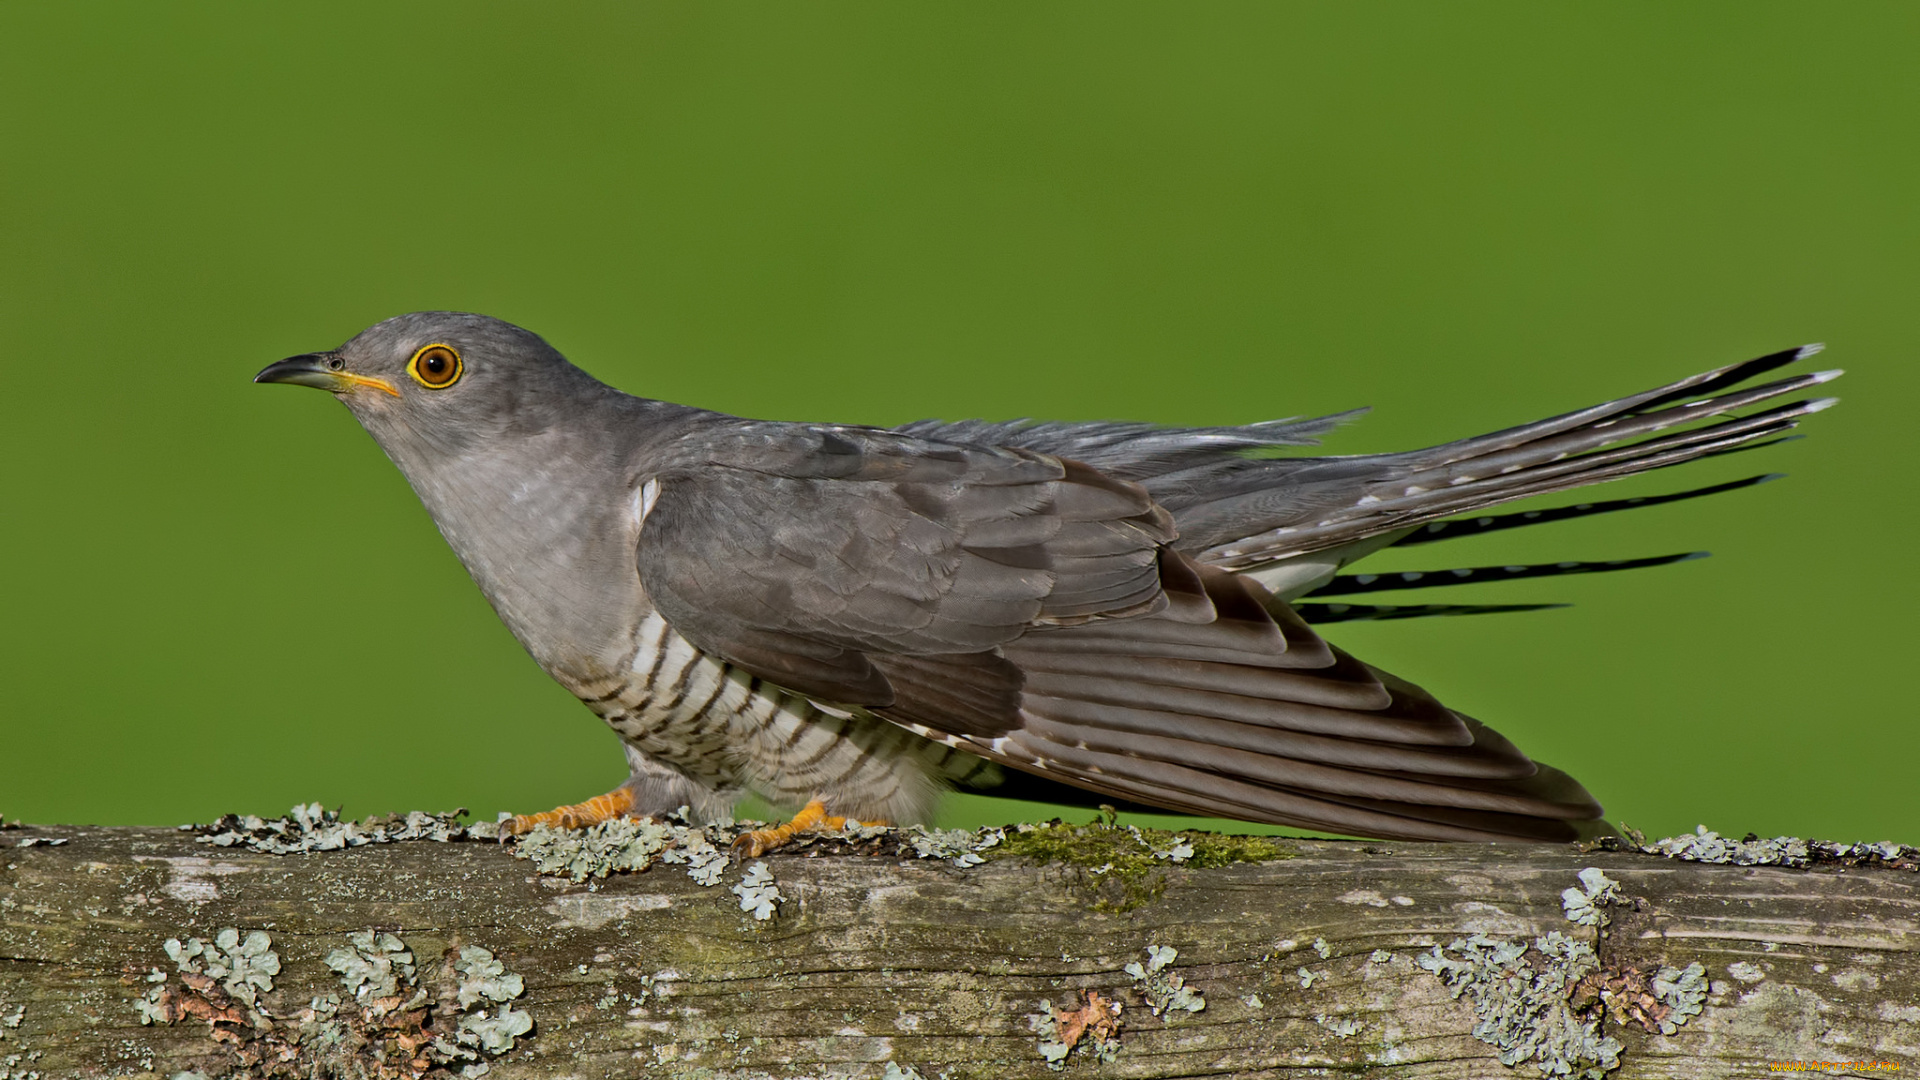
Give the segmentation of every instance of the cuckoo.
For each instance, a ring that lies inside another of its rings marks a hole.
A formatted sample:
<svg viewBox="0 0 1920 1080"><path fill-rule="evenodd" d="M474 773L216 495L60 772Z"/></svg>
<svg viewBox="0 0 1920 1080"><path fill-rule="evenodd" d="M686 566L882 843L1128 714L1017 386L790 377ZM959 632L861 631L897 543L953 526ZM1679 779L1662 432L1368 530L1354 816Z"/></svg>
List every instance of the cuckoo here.
<svg viewBox="0 0 1920 1080"><path fill-rule="evenodd" d="M382 321L336 349L282 359L255 377L333 392L400 469L488 601L533 659L620 735L631 777L608 795L511 821L509 831L675 811L721 818L747 792L800 811L788 824L742 838L756 854L809 827L924 820L947 789L1140 807L1392 839L1565 841L1608 832L1599 803L1573 778L1528 756L1488 726L1328 643L1315 623L1509 609L1514 605L1374 605L1324 600L1387 588L1618 569L1685 557L1373 575L1340 571L1380 549L1703 495L1758 483L1765 475L1662 496L1488 515L1488 507L1773 442L1834 398L1796 396L1840 374L1829 370L1754 381L1818 350L1790 349L1539 422L1409 452L1334 457L1296 454L1349 415L1196 429L1118 422L919 422L896 428L754 420L626 394L596 380L532 332L483 315L426 311Z"/></svg>

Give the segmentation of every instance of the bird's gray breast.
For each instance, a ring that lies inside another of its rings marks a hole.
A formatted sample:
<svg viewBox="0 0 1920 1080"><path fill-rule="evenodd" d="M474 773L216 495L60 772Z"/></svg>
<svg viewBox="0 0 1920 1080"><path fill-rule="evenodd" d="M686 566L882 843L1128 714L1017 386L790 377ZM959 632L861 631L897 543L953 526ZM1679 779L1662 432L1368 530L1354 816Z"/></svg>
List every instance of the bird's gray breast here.
<svg viewBox="0 0 1920 1080"><path fill-rule="evenodd" d="M625 473L558 436L465 456L451 466L404 470L441 532L498 615L533 658L558 681L579 695L586 686L623 676L637 626L651 610L634 566L640 525L635 490Z"/></svg>

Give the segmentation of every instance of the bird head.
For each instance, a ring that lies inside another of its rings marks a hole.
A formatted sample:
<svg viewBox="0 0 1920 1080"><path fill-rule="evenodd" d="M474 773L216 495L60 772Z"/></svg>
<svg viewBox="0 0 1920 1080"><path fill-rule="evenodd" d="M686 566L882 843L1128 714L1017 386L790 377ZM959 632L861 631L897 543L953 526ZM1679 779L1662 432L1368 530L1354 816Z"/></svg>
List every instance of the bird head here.
<svg viewBox="0 0 1920 1080"><path fill-rule="evenodd" d="M569 411L608 389L577 368L533 332L487 316L452 312L418 312L389 319L365 330L337 349L294 356L267 366L253 381L308 386L332 392L399 463L462 455L474 447L543 432Z"/></svg>

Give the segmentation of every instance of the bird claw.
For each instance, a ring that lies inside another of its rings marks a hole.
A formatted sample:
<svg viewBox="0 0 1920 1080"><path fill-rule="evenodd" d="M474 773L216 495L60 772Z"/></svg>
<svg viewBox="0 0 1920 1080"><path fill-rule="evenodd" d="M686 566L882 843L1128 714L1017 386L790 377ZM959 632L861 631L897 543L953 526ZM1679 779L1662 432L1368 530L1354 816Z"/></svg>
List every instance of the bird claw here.
<svg viewBox="0 0 1920 1080"><path fill-rule="evenodd" d="M784 846L804 832L831 832L868 824L884 824L880 822L863 822L841 816L828 816L822 800L814 799L802 808L789 822L772 828L752 830L737 837L731 844L732 854L737 858L755 858Z"/></svg>
<svg viewBox="0 0 1920 1080"><path fill-rule="evenodd" d="M541 825L565 829L583 829L618 817L633 816L635 801L631 789L623 786L578 804L564 805L548 811L531 815L517 815L501 823L499 833L501 839L522 835Z"/></svg>

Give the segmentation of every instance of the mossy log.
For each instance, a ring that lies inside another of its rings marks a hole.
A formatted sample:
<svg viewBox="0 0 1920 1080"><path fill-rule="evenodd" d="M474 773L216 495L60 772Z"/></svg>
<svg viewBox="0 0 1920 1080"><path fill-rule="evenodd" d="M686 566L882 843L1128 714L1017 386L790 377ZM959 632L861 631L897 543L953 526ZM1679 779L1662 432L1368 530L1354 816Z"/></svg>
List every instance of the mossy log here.
<svg viewBox="0 0 1920 1080"><path fill-rule="evenodd" d="M782 899L764 921L743 910L740 865L706 888L673 864L581 883L540 874L498 844L406 842L283 856L207 846L191 833L155 828L31 828L0 831L0 1079L153 1075L611 1077L1137 1077L1346 1075L1438 1078L1542 1075L1540 1057L1507 1067L1474 994L1453 995L1433 951L1463 938L1524 943L1558 933L1595 946L1599 965L1556 1007L1618 1042L1618 1077L1764 1076L1779 1064L1851 1061L1920 1067L1920 877L1909 865L1733 866L1552 846L1283 841L1278 857L1197 868L1164 859L1118 883L1088 833L1072 861L1040 864L1003 846L978 865L812 847L764 860ZM1567 891L1590 866L1618 885L1605 928L1571 922ZM1653 973L1703 964L1701 1012L1670 1016ZM484 1052L455 1037L473 1015L501 1023ZM1036 1024L1049 1029L1057 1064L1048 1062Z"/></svg>

